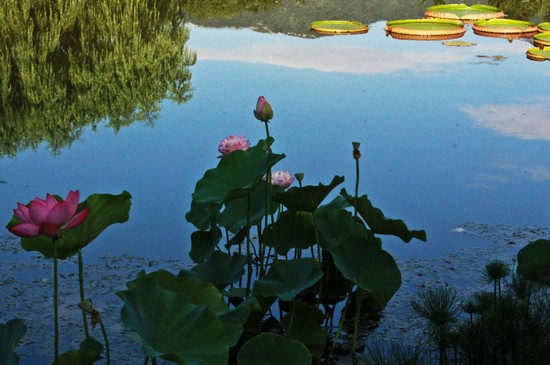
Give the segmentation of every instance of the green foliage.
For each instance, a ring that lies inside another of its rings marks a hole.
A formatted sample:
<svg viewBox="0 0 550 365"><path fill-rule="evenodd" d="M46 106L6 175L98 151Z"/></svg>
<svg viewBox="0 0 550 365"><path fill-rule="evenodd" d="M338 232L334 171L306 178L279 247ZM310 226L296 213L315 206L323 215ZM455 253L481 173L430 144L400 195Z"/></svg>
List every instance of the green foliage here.
<svg viewBox="0 0 550 365"><path fill-rule="evenodd" d="M85 201L80 203L77 210L78 212L88 206L90 212L83 224L75 228L62 231L62 238L56 240L58 259L64 259L77 253L78 249L83 248L93 241L102 232L108 227L113 224L126 222L129 218L129 212L131 204L131 196L127 191L123 191L120 195L104 194L94 194L89 196ZM21 238L22 247L27 251L38 251L48 258L53 257L52 241L50 237L41 235L36 237L26 238ZM7 227L20 223L19 219L13 216Z"/></svg>
<svg viewBox="0 0 550 365"><path fill-rule="evenodd" d="M4 324L0 324L0 365L17 365L19 362L19 357L14 350L19 340L25 335L27 328L23 319L13 319Z"/></svg>
<svg viewBox="0 0 550 365"><path fill-rule="evenodd" d="M81 349L79 350L70 350L64 353L59 355L58 362L54 361L50 364L55 365L89 365L103 358L95 351L90 349Z"/></svg>
<svg viewBox="0 0 550 365"><path fill-rule="evenodd" d="M274 247L277 254L281 255L285 255L292 249L306 249L315 244L315 229L312 220L312 213L304 211L286 211L279 214L277 221L269 225L264 232L264 242L268 245Z"/></svg>
<svg viewBox="0 0 550 365"><path fill-rule="evenodd" d="M246 342L238 353L238 363L241 365L255 365L259 364L268 365L278 365L282 364L293 365L310 365L312 360L311 355L304 344L296 340L288 339L280 335L272 333L263 333Z"/></svg>
<svg viewBox="0 0 550 365"><path fill-rule="evenodd" d="M517 255L518 261L518 265L517 272L520 274L525 276L534 281L548 284L550 281L550 240L544 239L540 239L527 245L520 250Z"/></svg>
<svg viewBox="0 0 550 365"><path fill-rule="evenodd" d="M244 273L244 266L247 261L247 257L243 255L236 253L232 255L227 254L220 251L213 251L206 261L198 264L189 270L184 269L180 271L179 276L186 276L190 275L198 278L205 282L211 283L221 287L237 282L241 278Z"/></svg>
<svg viewBox="0 0 550 365"><path fill-rule="evenodd" d="M302 211L313 212L323 201L333 189L344 181L344 177L335 176L329 185L324 185L320 183L318 186L293 187L284 192L273 194L272 199L276 202L280 203L290 210L297 211Z"/></svg>

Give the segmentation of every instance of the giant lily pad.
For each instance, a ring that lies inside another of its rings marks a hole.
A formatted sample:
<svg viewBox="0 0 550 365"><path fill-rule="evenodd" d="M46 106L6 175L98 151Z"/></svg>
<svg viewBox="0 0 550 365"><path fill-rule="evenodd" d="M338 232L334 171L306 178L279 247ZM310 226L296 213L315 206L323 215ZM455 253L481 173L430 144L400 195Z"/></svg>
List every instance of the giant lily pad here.
<svg viewBox="0 0 550 365"><path fill-rule="evenodd" d="M221 158L217 167L206 171L204 175L197 183L192 197L193 201L200 203L210 203L219 204L248 195L265 174L268 169L286 156L282 154L266 153L267 144L271 145L272 139L269 141L261 140L258 144L246 151L238 150L231 153Z"/></svg>
<svg viewBox="0 0 550 365"><path fill-rule="evenodd" d="M366 195L360 196L356 202L355 197L348 195L345 189L341 189L341 194L349 203L356 207L358 212L371 229L373 233L378 234L393 235L399 237L405 242L409 242L413 237L426 242L426 232L423 230L409 230L404 221L391 219L386 218L381 210L374 207L368 199Z"/></svg>
<svg viewBox="0 0 550 365"><path fill-rule="evenodd" d="M181 365L188 364L213 364L226 365L228 361L229 346L225 327L219 318L206 307L192 304L186 295L176 292L171 292L156 284L152 278L141 278L133 282L132 289L116 293L125 303L120 314L125 326L138 332L142 340L142 349L146 356L153 358L160 357L167 358Z"/></svg>
<svg viewBox="0 0 550 365"><path fill-rule="evenodd" d="M495 33L502 34L523 34L537 32L537 25L531 22L508 19L492 19L486 20L482 19L475 22L472 28L475 32Z"/></svg>
<svg viewBox="0 0 550 365"><path fill-rule="evenodd" d="M550 32L544 32L546 33L541 33L534 35L533 39L534 41L534 45L542 48L550 46Z"/></svg>
<svg viewBox="0 0 550 365"><path fill-rule="evenodd" d="M466 30L463 23L458 20L434 19L407 19L405 20L401 20L391 21L386 24L385 30L394 37L396 35L401 36L405 36L420 37L425 37L431 39L439 39L454 38L462 36Z"/></svg>
<svg viewBox="0 0 550 365"><path fill-rule="evenodd" d="M281 260L274 262L268 271L264 279L254 281L253 294L256 296L261 296L266 297L275 296L284 301L291 301L303 290L315 284L323 275L322 271L317 262L312 257L292 260Z"/></svg>
<svg viewBox="0 0 550 365"><path fill-rule="evenodd" d="M527 50L527 57L532 60L537 61L539 61L550 60L550 47L545 47L541 49L539 48L531 48Z"/></svg>
<svg viewBox="0 0 550 365"><path fill-rule="evenodd" d="M238 365L279 365L283 364L288 365L310 365L312 361L311 355L305 345L296 340L286 338L280 335L272 333L263 333L248 341L243 345L238 355Z"/></svg>
<svg viewBox="0 0 550 365"><path fill-rule="evenodd" d="M299 211L304 211L313 212L333 189L344 181L344 177L335 176L329 185L324 185L320 183L317 187L312 185L301 187L293 187L282 193L274 193L272 197L273 200L282 204L290 210Z"/></svg>
<svg viewBox="0 0 550 365"><path fill-rule="evenodd" d="M426 17L429 18L452 19L464 21L475 21L481 19L504 18L504 12L500 9L495 7L479 4L477 4L470 6L463 4L446 4L444 5L439 5L428 7L425 12Z"/></svg>
<svg viewBox="0 0 550 365"><path fill-rule="evenodd" d="M128 220L131 203L131 194L124 190L120 195L102 194L94 194L89 196L85 201L80 203L77 210L78 212L88 206L90 212L83 224L75 228L62 230L63 237L56 240L57 250L57 255L59 259L64 259L77 253L78 250L86 246L90 243L104 230L109 226L115 223L122 223ZM35 237L27 238L21 238L22 247L27 251L38 251L48 258L53 257L52 238L43 235ZM21 222L14 216L8 225L10 227Z"/></svg>
<svg viewBox="0 0 550 365"><path fill-rule="evenodd" d="M368 25L353 21L332 20L328 21L320 21L314 22L310 24L310 29L318 33L323 34L355 34L366 33L369 29Z"/></svg>
<svg viewBox="0 0 550 365"><path fill-rule="evenodd" d="M537 28L539 32L550 32L550 22L545 22L538 24Z"/></svg>
<svg viewBox="0 0 550 365"><path fill-rule="evenodd" d="M517 272L520 274L525 275L528 279L548 284L550 284L550 240L544 239L539 239L523 247L517 254L518 263Z"/></svg>
<svg viewBox="0 0 550 365"><path fill-rule="evenodd" d="M18 341L26 334L27 328L23 319L13 319L4 324L0 324L0 364L5 365L17 365L19 362L19 357L14 350Z"/></svg>

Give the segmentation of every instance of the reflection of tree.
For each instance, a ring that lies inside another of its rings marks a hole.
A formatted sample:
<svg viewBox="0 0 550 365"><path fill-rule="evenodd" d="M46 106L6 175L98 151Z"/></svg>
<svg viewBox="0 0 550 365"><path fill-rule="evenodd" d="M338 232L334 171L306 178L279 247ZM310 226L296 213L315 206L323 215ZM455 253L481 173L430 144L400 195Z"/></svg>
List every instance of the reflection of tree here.
<svg viewBox="0 0 550 365"><path fill-rule="evenodd" d="M497 7L503 10L507 17L511 19L540 22L550 20L550 0L532 0L528 1L520 0L489 0L489 5Z"/></svg>
<svg viewBox="0 0 550 365"><path fill-rule="evenodd" d="M186 14L192 18L200 19L215 18L229 18L237 14L250 11L254 13L268 11L274 8L279 4L279 0L196 0L183 0L183 8Z"/></svg>
<svg viewBox="0 0 550 365"><path fill-rule="evenodd" d="M165 97L181 104L191 98L189 66L195 63L195 56L184 47L189 32L184 28L182 10L169 0L100 0L96 1L76 0L4 0L0 12L0 155L14 155L19 151L30 147L35 148L43 141L47 141L54 152L72 143L88 124L94 128L103 120L108 119L108 125L116 130L137 121L153 124L161 102Z"/></svg>

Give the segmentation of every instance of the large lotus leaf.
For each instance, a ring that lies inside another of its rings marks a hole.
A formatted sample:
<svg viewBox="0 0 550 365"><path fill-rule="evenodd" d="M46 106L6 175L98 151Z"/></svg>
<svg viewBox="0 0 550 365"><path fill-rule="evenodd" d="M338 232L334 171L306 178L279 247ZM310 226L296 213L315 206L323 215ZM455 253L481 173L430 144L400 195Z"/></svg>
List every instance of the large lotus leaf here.
<svg viewBox="0 0 550 365"><path fill-rule="evenodd" d="M374 207L365 194L356 200L355 197L348 195L345 189L341 189L341 195L345 197L355 208L356 206L358 212L373 232L375 234L384 234L397 236L405 242L409 242L413 237L426 242L426 232L423 230L414 230L410 231L402 220L387 219L380 209Z"/></svg>
<svg viewBox="0 0 550 365"><path fill-rule="evenodd" d="M243 326L247 321L252 310L256 310L259 306L258 300L254 297L251 297L246 300L230 311L224 313L218 314L218 317L222 322L226 330L229 346L232 347L237 344L243 331Z"/></svg>
<svg viewBox="0 0 550 365"><path fill-rule="evenodd" d="M373 295L374 299L383 307L384 307L401 285L401 274L392 256L387 252L383 250L376 244L361 236L347 236L344 244L329 249L336 266L346 279L350 280Z"/></svg>
<svg viewBox="0 0 550 365"><path fill-rule="evenodd" d="M102 343L92 337L87 337L80 343L79 348L81 350L91 350L99 354L104 353L105 349Z"/></svg>
<svg viewBox="0 0 550 365"><path fill-rule="evenodd" d="M50 364L54 365L89 365L103 358L95 351L88 349L83 350L70 350L60 355L59 354L58 362L54 361Z"/></svg>
<svg viewBox="0 0 550 365"><path fill-rule="evenodd" d="M266 191L266 182L262 180L258 182L251 192L250 197L250 214L248 209L249 199L248 195L243 197L226 202L224 211L219 215L219 225L226 228L233 233L237 233L242 227L247 225L247 220L250 226L254 226L261 222L265 215ZM272 202L268 215L276 212L279 206L278 204ZM275 192L280 192L285 190L277 186L272 186L271 190Z"/></svg>
<svg viewBox="0 0 550 365"><path fill-rule="evenodd" d="M143 271L138 274L138 279L125 283L129 289L133 289L136 283L140 281L144 277L152 279L158 285L169 291L184 294L192 304L204 306L214 313L225 312L229 310L220 291L210 283L206 283L197 278L192 276L182 277L177 276L163 269L161 269L147 274Z"/></svg>
<svg viewBox="0 0 550 365"><path fill-rule="evenodd" d="M531 280L547 284L550 284L550 240L544 239L539 239L523 247L517 254L518 265L517 272Z"/></svg>
<svg viewBox="0 0 550 365"><path fill-rule="evenodd" d="M305 345L296 340L286 338L280 335L272 333L263 333L246 342L242 347L238 355L238 365L279 365L283 364L288 365L310 365L312 361L311 355Z"/></svg>
<svg viewBox="0 0 550 365"><path fill-rule="evenodd" d="M241 278L244 273L244 267L247 262L247 256L236 253L232 255L219 251L213 251L206 261L198 264L189 270L181 270L178 276L186 276L190 275L196 277L205 282L220 286L231 284L236 282Z"/></svg>
<svg viewBox="0 0 550 365"><path fill-rule="evenodd" d="M299 211L306 211L313 212L333 189L344 181L344 177L335 176L329 185L324 185L320 183L317 187L312 185L301 187L293 187L282 193L277 193L272 195L273 200L282 204L290 210Z"/></svg>
<svg viewBox="0 0 550 365"><path fill-rule="evenodd" d="M224 204L218 203L203 203L197 202L193 200L191 203L191 209L185 216L187 221L193 224L197 228L201 230L208 230L211 226L211 222L217 220L217 215Z"/></svg>
<svg viewBox="0 0 550 365"><path fill-rule="evenodd" d="M122 319L125 326L138 332L142 340L142 349L146 356L153 358L163 356L181 365L190 364L212 364L227 365L229 348L225 328L219 318L206 307L192 304L184 294L169 291L159 286L150 278L141 278L133 282L132 290L121 291L116 294L125 302L121 312Z"/></svg>
<svg viewBox="0 0 550 365"><path fill-rule="evenodd" d="M132 197L127 191L123 191L120 195L102 194L95 194L91 195L83 202L79 204L77 212L87 207L91 210L83 224L75 228L64 230L62 232L63 237L56 240L57 250L57 255L59 259L64 259L77 253L77 251L90 243L104 230L109 226L115 223L122 223L128 220ZM38 251L48 258L53 257L52 238L41 235L36 237L28 238L21 238L22 247L27 251ZM19 219L14 216L7 227L20 223ZM56 197L59 201L62 198Z"/></svg>
<svg viewBox="0 0 550 365"><path fill-rule="evenodd" d="M344 244L349 236L360 236L381 247L381 241L378 239L365 227L363 222L358 218L353 217L351 213L343 208L333 210L334 207L338 208L338 205L331 204L322 206L314 212L316 227L319 233L322 247L329 250L334 249Z"/></svg>
<svg viewBox="0 0 550 365"><path fill-rule="evenodd" d="M0 365L15 365L19 363L19 357L14 350L19 340L25 335L27 328L23 319L13 319L4 324L0 324Z"/></svg>
<svg viewBox="0 0 550 365"><path fill-rule="evenodd" d="M265 278L254 282L253 293L256 296L261 296L265 297L276 296L280 299L286 301L291 301L301 292L305 289L315 284L323 275L321 268L316 260L309 258L303 258L292 260L281 260L274 262L266 274Z"/></svg>
<svg viewBox="0 0 550 365"><path fill-rule="evenodd" d="M264 241L266 244L274 247L277 254L286 255L290 249L306 249L315 243L315 232L312 220L312 213L304 211L293 211L289 210L284 212L279 215L277 221L269 225L264 232Z"/></svg>
<svg viewBox="0 0 550 365"><path fill-rule="evenodd" d="M207 231L196 231L191 234L191 249L189 255L191 259L195 262L201 262L205 260L212 252L219 242L222 236L221 230L217 227L211 227L211 229Z"/></svg>
<svg viewBox="0 0 550 365"><path fill-rule="evenodd" d="M281 324L287 333L287 338L296 339L305 344L314 359L319 359L323 356L327 342L327 333L316 319L320 310L316 308L297 301L296 304L301 303L300 305L296 305L294 315L288 314L283 317ZM291 321L292 323L292 327L290 327Z"/></svg>
<svg viewBox="0 0 550 365"><path fill-rule="evenodd" d="M247 151L237 150L221 158L217 167L206 171L204 175L196 184L195 191L192 195L192 200L201 203L223 203L241 197L248 195L253 188L262 178L268 169L286 156L282 154L267 153L265 149L265 141L260 141L257 146L252 147Z"/></svg>

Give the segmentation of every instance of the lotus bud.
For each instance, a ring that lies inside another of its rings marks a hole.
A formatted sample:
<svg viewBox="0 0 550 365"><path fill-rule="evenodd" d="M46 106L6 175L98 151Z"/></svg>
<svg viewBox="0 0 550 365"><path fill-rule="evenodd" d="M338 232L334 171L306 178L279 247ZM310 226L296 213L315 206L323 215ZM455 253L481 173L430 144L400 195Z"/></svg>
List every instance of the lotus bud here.
<svg viewBox="0 0 550 365"><path fill-rule="evenodd" d="M264 96L259 96L257 103L255 111L254 109L254 114L255 116L258 120L266 122L273 118L273 111L270 105L267 101Z"/></svg>
<svg viewBox="0 0 550 365"><path fill-rule="evenodd" d="M359 142L352 142L353 148L354 148L353 153L353 158L357 160L361 157L361 154L359 150L360 144Z"/></svg>

